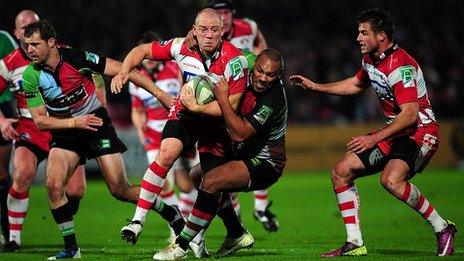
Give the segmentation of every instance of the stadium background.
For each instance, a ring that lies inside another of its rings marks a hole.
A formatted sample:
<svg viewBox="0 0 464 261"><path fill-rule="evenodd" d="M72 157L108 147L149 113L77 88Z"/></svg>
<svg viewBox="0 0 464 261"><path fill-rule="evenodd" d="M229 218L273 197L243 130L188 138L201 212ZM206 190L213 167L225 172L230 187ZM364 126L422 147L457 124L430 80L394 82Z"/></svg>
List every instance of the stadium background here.
<svg viewBox="0 0 464 261"><path fill-rule="evenodd" d="M458 165L462 154L464 139L462 132L453 133L459 126L464 114L464 53L460 50L464 42L463 17L464 3L460 1L437 1L433 2L409 1L282 1L235 0L238 17L249 17L256 20L267 40L269 46L279 49L286 59L286 76L298 73L310 76L313 80L321 82L338 80L354 74L359 67L361 55L356 40L357 31L356 14L368 7L381 7L390 11L395 18L397 28L394 36L398 43L417 59L425 74L429 94L437 117L442 124L441 149L431 164L438 167L452 167ZM64 43L121 60L134 45L144 31L153 29L165 39L185 35L193 22L195 14L206 2L181 0L165 1L131 1L127 0L109 1L48 1L2 1L0 21L1 28L12 32L15 15L22 9L29 8L38 12L42 19L48 19L56 28L59 40ZM293 170L316 169L327 169L344 151L344 143L350 136L361 132L347 133L353 125L363 132L382 126L383 117L374 94L368 91L359 96L341 97L306 92L294 86L288 86L287 90L289 101L289 136L288 143L289 163L288 168ZM111 115L124 138L131 148L126 158L135 171L143 171L143 162L137 159L143 158L143 150L137 143L130 122L130 104L128 92L121 95L108 95ZM328 129L337 139L322 137L316 134ZM305 126L309 132L300 131L301 125ZM308 154L307 161L300 161ZM364 123L377 123L364 126Z"/></svg>

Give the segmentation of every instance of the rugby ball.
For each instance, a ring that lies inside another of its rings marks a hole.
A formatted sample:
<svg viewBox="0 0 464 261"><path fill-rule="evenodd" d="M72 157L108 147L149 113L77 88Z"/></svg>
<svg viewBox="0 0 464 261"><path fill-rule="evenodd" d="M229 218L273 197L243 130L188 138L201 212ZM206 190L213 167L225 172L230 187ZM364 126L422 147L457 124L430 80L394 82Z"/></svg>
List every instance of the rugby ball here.
<svg viewBox="0 0 464 261"><path fill-rule="evenodd" d="M193 77L187 82L187 87L191 89L194 93L196 100L198 104L203 105L207 104L211 102L215 99L213 94L212 89L214 85L210 77L206 75L197 75Z"/></svg>

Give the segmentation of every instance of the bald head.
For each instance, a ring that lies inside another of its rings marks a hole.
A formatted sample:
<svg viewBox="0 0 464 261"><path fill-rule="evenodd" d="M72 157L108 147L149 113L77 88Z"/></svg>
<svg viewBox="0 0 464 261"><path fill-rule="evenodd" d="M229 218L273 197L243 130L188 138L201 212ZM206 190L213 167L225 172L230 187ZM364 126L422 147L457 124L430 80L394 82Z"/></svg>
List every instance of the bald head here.
<svg viewBox="0 0 464 261"><path fill-rule="evenodd" d="M39 21L39 17L34 11L30 10L24 10L19 13L18 14L15 19L15 27L14 34L15 36L20 42L21 47L25 50L24 35L24 30L26 26L32 23Z"/></svg>
<svg viewBox="0 0 464 261"><path fill-rule="evenodd" d="M198 12L195 21L195 25L199 26L198 25L202 20L217 21L219 22L221 27L222 27L222 19L220 14L215 10L211 8L205 8Z"/></svg>
<svg viewBox="0 0 464 261"><path fill-rule="evenodd" d="M256 60L260 59L261 58L266 58L274 62L278 63L281 68L285 67L284 66L284 62L283 57L278 50L272 48L268 48L259 53L259 54Z"/></svg>
<svg viewBox="0 0 464 261"><path fill-rule="evenodd" d="M24 10L19 13L18 14L15 19L15 28L18 29L27 25L34 22L38 21L39 19L38 15L33 11L31 10Z"/></svg>

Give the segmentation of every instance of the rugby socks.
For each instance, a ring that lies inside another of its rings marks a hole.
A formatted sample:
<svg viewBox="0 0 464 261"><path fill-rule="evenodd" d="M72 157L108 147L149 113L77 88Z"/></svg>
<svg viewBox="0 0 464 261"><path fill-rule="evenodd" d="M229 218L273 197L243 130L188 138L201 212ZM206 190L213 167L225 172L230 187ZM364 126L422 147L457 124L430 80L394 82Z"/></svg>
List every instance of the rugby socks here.
<svg viewBox="0 0 464 261"><path fill-rule="evenodd" d="M7 200L9 192L9 189L11 185L11 178L10 176L7 172L6 175L5 180L0 181L0 223L3 234L4 235L6 241L9 237L9 221L8 223L9 218L7 214L8 210L7 204Z"/></svg>
<svg viewBox="0 0 464 261"><path fill-rule="evenodd" d="M179 208L182 214L186 219L190 213L192 210L197 197L197 191L195 188L191 188L193 189L188 193L185 193L181 192L179 196Z"/></svg>
<svg viewBox="0 0 464 261"><path fill-rule="evenodd" d="M173 229L175 234L179 235L182 229L185 224L185 222L180 212L177 207L178 206L171 206L166 204L161 200L159 198L155 198L155 200L151 208L152 209L161 215L161 217L167 221L172 229Z"/></svg>
<svg viewBox="0 0 464 261"><path fill-rule="evenodd" d="M423 218L427 220L432 226L435 233L443 230L448 224L438 213L433 206L429 202L421 193L416 186L409 182L406 182L405 189L400 199L400 200L404 202L421 214Z"/></svg>
<svg viewBox="0 0 464 261"><path fill-rule="evenodd" d="M69 203L67 203L62 206L51 210L52 215L60 230L65 244L65 249L71 249L76 250L78 249L77 245L75 232L72 213Z"/></svg>
<svg viewBox="0 0 464 261"><path fill-rule="evenodd" d="M236 214L240 219L241 211L241 206L238 197L238 193L230 193L230 195L232 203L233 208L236 213Z"/></svg>
<svg viewBox="0 0 464 261"><path fill-rule="evenodd" d="M349 185L340 187L334 189L335 191L338 203L339 209L343 218L345 226L347 233L347 241L354 244L358 246L363 246L363 241L360 227L359 212L360 204L357 189L355 185Z"/></svg>
<svg viewBox="0 0 464 261"><path fill-rule="evenodd" d="M265 210L266 212L266 208L269 204L268 197L268 190L266 189L262 190L260 190L254 191L254 206L255 210L264 212Z"/></svg>
<svg viewBox="0 0 464 261"><path fill-rule="evenodd" d="M178 206L179 204L179 200L174 190L174 189L171 188L167 191L161 191L160 196L163 201L168 205L175 206L173 205Z"/></svg>
<svg viewBox="0 0 464 261"><path fill-rule="evenodd" d="M223 204L222 203L221 207L218 212L218 216L222 219L226 229L227 233L226 237L229 238L237 238L241 236L245 231L233 207L230 197L227 193L223 193L223 195L224 199L222 200Z"/></svg>
<svg viewBox="0 0 464 261"><path fill-rule="evenodd" d="M12 186L9 191L7 200L8 204L8 217L10 233L9 237L9 241L15 241L19 245L21 245L21 234L23 223L27 213L29 201L29 196L27 191L22 193L17 192Z"/></svg>
<svg viewBox="0 0 464 261"><path fill-rule="evenodd" d="M214 217L219 205L219 196L198 189L198 195L192 211L188 218L187 223L184 227L179 237L177 237L176 241L180 246L184 250L188 249L188 243L194 239L197 235L203 228L207 228Z"/></svg>
<svg viewBox="0 0 464 261"><path fill-rule="evenodd" d="M68 196L67 195L68 202L70 206L71 212L73 216L76 215L80 205L80 198L75 198Z"/></svg>
<svg viewBox="0 0 464 261"><path fill-rule="evenodd" d="M132 220L136 220L140 221L144 223L146 216L162 189L166 175L169 170L160 166L154 161L149 167L146 171L143 177L141 184L140 194L138 200L136 210L134 216Z"/></svg>

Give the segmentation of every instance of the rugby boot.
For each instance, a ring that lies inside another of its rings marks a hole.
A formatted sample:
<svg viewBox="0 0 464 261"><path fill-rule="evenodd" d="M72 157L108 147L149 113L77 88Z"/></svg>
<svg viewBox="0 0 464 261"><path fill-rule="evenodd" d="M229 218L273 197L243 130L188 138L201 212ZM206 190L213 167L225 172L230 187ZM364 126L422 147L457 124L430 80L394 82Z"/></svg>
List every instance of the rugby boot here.
<svg viewBox="0 0 464 261"><path fill-rule="evenodd" d="M436 233L437 243L438 247L437 248L437 255L440 256L448 256L453 254L454 252L454 238L457 231L456 227L454 223L448 220L447 219L448 226L441 231Z"/></svg>
<svg viewBox="0 0 464 261"><path fill-rule="evenodd" d="M360 246L358 246L350 242L345 242L343 246L339 248L322 254L321 256L324 257L329 257L348 256L363 256L367 255L367 249L364 245Z"/></svg>

